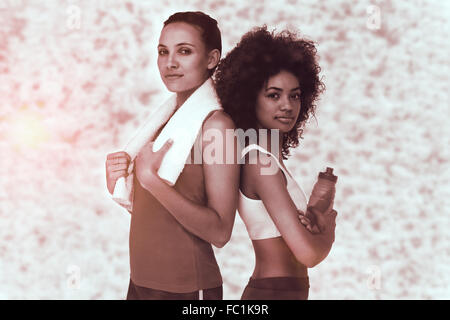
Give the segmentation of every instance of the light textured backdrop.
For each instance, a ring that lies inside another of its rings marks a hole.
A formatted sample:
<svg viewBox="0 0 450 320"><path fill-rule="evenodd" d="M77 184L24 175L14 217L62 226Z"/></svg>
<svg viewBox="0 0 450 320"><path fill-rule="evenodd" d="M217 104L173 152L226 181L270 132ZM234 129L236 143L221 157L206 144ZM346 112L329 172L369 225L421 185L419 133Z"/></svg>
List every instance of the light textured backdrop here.
<svg viewBox="0 0 450 320"><path fill-rule="evenodd" d="M167 93L160 80L156 65L156 44L163 21L175 11L202 10L218 20L223 35L224 53L228 52L251 27L266 24L271 28L294 28L317 43L326 90L318 106L317 118L308 122L301 145L286 164L308 195L319 171L331 165L339 177L335 205L339 213L334 247L326 260L310 271L310 299L450 299L450 266L449 216L450 212L449 35L450 1L294 1L190 1L0 0L0 299L125 299L129 277L128 252L129 215L109 198L105 187L104 164L106 154L121 149L134 130ZM224 248L215 250L223 274L225 299L238 299L253 269L254 259L251 244L241 220L237 217L231 241Z"/></svg>

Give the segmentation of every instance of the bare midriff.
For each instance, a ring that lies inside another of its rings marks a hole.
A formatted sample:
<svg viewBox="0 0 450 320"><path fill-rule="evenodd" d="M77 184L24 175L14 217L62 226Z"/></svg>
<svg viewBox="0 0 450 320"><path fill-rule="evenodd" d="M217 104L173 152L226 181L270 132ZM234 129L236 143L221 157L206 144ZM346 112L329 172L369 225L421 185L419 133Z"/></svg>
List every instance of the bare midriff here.
<svg viewBox="0 0 450 320"><path fill-rule="evenodd" d="M282 237L275 237L277 238L272 238L260 240L252 240L255 254L255 267L252 278L287 277L308 277L307 267L300 263L293 254Z"/></svg>

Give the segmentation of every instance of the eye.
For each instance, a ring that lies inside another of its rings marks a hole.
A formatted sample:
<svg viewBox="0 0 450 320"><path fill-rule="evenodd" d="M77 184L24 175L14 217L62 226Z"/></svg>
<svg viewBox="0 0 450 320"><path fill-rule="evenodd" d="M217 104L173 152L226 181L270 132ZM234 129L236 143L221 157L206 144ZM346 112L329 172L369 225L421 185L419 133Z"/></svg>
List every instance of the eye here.
<svg viewBox="0 0 450 320"><path fill-rule="evenodd" d="M188 55L192 53L191 49L187 48L181 48L179 51L180 53L184 55Z"/></svg>
<svg viewBox="0 0 450 320"><path fill-rule="evenodd" d="M281 96L277 93L271 93L267 95L267 97L274 100L278 100L280 97Z"/></svg>
<svg viewBox="0 0 450 320"><path fill-rule="evenodd" d="M160 49L159 48L158 53L160 56L162 55L164 55L168 54L168 51L166 49Z"/></svg>
<svg viewBox="0 0 450 320"><path fill-rule="evenodd" d="M300 100L301 96L301 93L296 93L291 95L291 99L296 100Z"/></svg>

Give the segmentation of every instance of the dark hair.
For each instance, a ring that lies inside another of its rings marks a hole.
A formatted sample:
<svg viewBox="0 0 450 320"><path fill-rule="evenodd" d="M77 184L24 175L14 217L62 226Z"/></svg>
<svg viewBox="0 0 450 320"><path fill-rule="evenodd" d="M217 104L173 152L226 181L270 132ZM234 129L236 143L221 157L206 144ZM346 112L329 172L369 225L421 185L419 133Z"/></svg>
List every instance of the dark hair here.
<svg viewBox="0 0 450 320"><path fill-rule="evenodd" d="M326 88L319 78L320 68L316 60L316 49L312 41L298 38L293 32L285 30L277 34L269 32L265 26L254 29L244 35L236 47L219 63L215 76L215 81L217 93L225 112L229 114L234 121L237 128L248 129L256 129L256 113L255 109L258 94L268 79L283 70L290 72L296 76L299 82L301 91L301 109L294 128L283 136L282 156L286 159L289 154L289 149L297 147L303 132L302 128L310 115L314 115L315 109L315 103L320 93Z"/></svg>
<svg viewBox="0 0 450 320"><path fill-rule="evenodd" d="M178 22L183 22L197 27L201 29L202 38L205 44L206 49L209 51L216 49L218 49L221 54L222 50L221 33L218 27L217 21L208 15L200 11L190 11L186 12L178 12L170 16L164 23L164 27L171 23ZM211 70L211 76L214 72L215 68Z"/></svg>

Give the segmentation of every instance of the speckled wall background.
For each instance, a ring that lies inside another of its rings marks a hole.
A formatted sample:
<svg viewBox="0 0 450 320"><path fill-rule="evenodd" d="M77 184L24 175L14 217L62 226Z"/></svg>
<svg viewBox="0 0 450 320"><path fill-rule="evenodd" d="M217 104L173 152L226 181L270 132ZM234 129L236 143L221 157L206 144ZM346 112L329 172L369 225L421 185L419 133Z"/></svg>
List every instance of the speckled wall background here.
<svg viewBox="0 0 450 320"><path fill-rule="evenodd" d="M308 123L300 146L286 164L309 195L319 171L331 165L339 176L335 205L339 213L334 247L326 260L310 271L310 299L450 299L450 243L449 239L450 189L449 19L450 3L446 1L262 1L176 1L0 0L0 299L125 299L129 277L128 252L129 215L109 198L105 185L104 164L106 154L121 149L135 129L167 93L159 77L156 65L156 44L163 21L174 11L202 10L219 20L226 54L251 27L266 24L271 28L294 28L317 42L322 72L327 89L319 104L317 118ZM251 243L241 220L237 217L231 241L224 248L215 250L223 274L225 299L238 299L253 269L254 259Z"/></svg>

